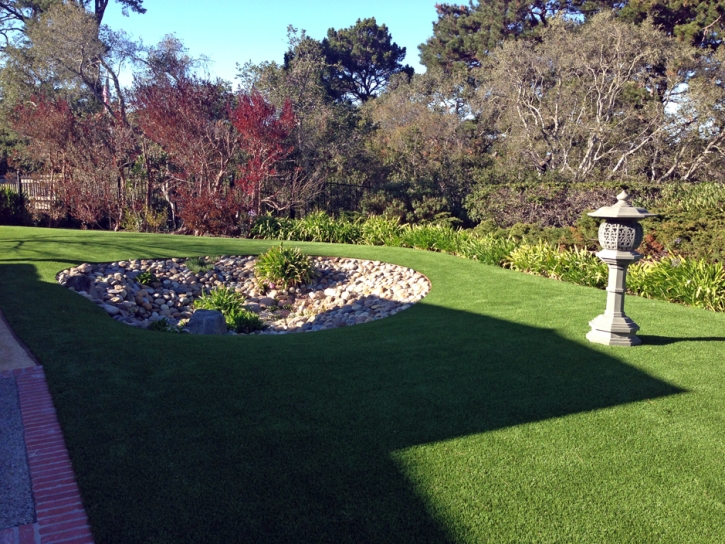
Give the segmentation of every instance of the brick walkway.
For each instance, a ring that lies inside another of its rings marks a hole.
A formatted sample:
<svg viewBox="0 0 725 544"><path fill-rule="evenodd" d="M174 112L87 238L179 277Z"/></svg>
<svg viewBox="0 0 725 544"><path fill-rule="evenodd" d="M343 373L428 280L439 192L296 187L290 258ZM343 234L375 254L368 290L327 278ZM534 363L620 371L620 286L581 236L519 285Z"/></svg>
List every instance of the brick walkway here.
<svg viewBox="0 0 725 544"><path fill-rule="evenodd" d="M42 366L35 366L0 372L3 377L15 377L17 385L36 516L36 523L0 530L0 544L88 544L93 542L92 536L61 430L47 385Z"/></svg>

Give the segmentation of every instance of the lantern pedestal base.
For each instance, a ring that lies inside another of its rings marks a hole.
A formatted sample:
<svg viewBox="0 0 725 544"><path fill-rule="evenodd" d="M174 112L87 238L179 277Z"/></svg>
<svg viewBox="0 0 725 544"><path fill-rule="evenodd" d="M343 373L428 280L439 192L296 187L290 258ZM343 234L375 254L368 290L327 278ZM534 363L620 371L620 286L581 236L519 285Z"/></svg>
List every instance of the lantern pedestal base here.
<svg viewBox="0 0 725 544"><path fill-rule="evenodd" d="M641 341L635 334L641 328L626 315L614 316L603 314L593 319L589 324L593 329L585 336L590 342L614 346L633 346L640 345Z"/></svg>

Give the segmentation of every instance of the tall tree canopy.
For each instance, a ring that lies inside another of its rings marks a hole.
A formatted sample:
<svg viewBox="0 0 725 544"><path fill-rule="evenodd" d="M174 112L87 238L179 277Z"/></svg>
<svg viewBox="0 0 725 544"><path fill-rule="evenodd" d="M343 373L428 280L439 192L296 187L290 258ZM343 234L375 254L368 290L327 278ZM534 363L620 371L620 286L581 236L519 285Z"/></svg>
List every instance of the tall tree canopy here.
<svg viewBox="0 0 725 544"><path fill-rule="evenodd" d="M330 89L340 97L350 98L355 101L365 102L380 93L386 86L393 74L400 73L413 74L413 70L410 66L401 64L405 57L406 49L394 43L386 25L377 25L375 18L358 19L354 26L341 30L329 29L326 37L322 42L324 54L328 63L332 66L330 78Z"/></svg>
<svg viewBox="0 0 725 544"><path fill-rule="evenodd" d="M559 16L584 23L599 12L614 12L621 20L639 25L650 19L655 28L669 36L691 45L716 49L722 44L725 30L725 0L549 0L481 0L475 3L469 0L469 5L437 4L438 19L433 26L433 36L419 46L422 64L429 68L442 68L448 72L457 69L470 69L480 66L484 58L507 38L531 36L534 30L547 26L554 17Z"/></svg>
<svg viewBox="0 0 725 544"><path fill-rule="evenodd" d="M49 95L61 96L68 101L74 109L94 110L104 108L113 115L118 109L125 123L124 98L118 77L119 65L132 56L141 53L139 47L131 42L123 32L114 32L101 23L110 0L0 0L0 32L5 42L0 44L0 126L4 124L8 112L17 104L39 92ZM143 0L117 0L124 12L132 11L144 13ZM103 85L110 80L115 91L114 104L112 108L109 89Z"/></svg>
<svg viewBox="0 0 725 544"><path fill-rule="evenodd" d="M629 22L640 24L649 18L654 26L669 36L674 37L681 41L695 46L716 49L722 44L725 30L725 1L719 0L690 1L685 0L631 0L622 6L619 14L621 18Z"/></svg>
<svg viewBox="0 0 725 544"><path fill-rule="evenodd" d="M433 27L433 36L419 46L422 64L429 68L442 68L449 71L459 68L473 68L480 65L484 57L506 38L524 36L540 26L546 27L552 19L558 15L587 19L604 9L611 9L620 3L615 0L484 0L474 4L473 0L469 0L469 5L436 4L438 18Z"/></svg>
<svg viewBox="0 0 725 544"><path fill-rule="evenodd" d="M0 34L4 39L4 43L0 47L9 45L18 34L24 33L29 22L36 21L46 12L53 7L63 3L62 0L0 0ZM101 25L106 10L110 0L70 0L71 3L93 14L97 25ZM130 11L145 14L146 10L143 6L143 0L116 0L122 7L123 13L126 14Z"/></svg>
<svg viewBox="0 0 725 544"><path fill-rule="evenodd" d="M720 109L722 60L713 56L704 65L694 49L662 34L651 25L634 26L602 13L584 25L572 25L559 20L541 33L541 41L535 45L510 40L491 55L479 76L481 84L477 92L476 110L491 116L495 149L503 159L501 168L539 174L554 173L558 179L577 182L593 179L647 179L659 183L668 179L690 180L709 165L715 170L723 164L720 143L725 137Z"/></svg>

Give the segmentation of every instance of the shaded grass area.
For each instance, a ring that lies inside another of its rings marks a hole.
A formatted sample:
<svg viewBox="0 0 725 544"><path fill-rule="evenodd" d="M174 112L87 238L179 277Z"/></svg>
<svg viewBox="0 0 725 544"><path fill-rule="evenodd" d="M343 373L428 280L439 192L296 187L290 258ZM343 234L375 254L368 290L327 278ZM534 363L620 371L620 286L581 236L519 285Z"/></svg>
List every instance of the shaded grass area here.
<svg viewBox="0 0 725 544"><path fill-rule="evenodd" d="M294 243L309 253L382 260L413 268L427 275L434 286L425 301L391 318L344 329L286 336L200 337L142 331L116 323L89 302L54 283L55 272L74 263L149 257L260 253L274 242L0 227L0 309L44 365L97 542L598 542L725 541L725 381L725 315L629 296L627 311L642 327L643 346L629 349L600 347L586 342L587 322L603 310L605 295L600 291L508 271L441 254L396 248Z"/></svg>

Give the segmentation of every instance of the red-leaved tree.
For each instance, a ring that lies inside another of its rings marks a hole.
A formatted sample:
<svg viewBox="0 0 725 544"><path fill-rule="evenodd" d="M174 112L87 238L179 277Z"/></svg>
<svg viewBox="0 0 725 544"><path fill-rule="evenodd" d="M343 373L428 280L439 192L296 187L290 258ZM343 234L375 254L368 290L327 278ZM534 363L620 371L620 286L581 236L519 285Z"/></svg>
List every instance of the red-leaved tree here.
<svg viewBox="0 0 725 544"><path fill-rule="evenodd" d="M184 228L199 233L233 233L243 207L238 194L230 194L229 179L239 158L239 143L236 131L229 121L229 112L233 106L234 96L221 84L188 77L181 77L177 79L162 78L135 86L132 99L139 125L144 135L162 148L169 159L161 176L161 189L175 213L183 220Z"/></svg>
<svg viewBox="0 0 725 544"><path fill-rule="evenodd" d="M12 127L29 141L25 154L40 166L40 171L46 174L54 200L50 210L51 220L67 214L81 221L84 226L98 226L105 223L112 229L118 229L128 200L125 179L126 167L134 160L137 146L133 131L119 118L115 118L104 112L81 115L74 114L67 101L61 98L50 98L40 94L13 109Z"/></svg>
<svg viewBox="0 0 725 544"><path fill-rule="evenodd" d="M126 171L139 153L137 139L132 129L119 118L112 117L104 112L76 118L73 142L68 148L68 153L72 166L72 181L64 184L65 198L73 215L86 225L108 223L109 228L116 230L120 227L126 208L138 195L133 195L127 183Z"/></svg>
<svg viewBox="0 0 725 544"><path fill-rule="evenodd" d="M67 163L67 148L73 137L75 119L68 102L62 99L52 100L42 95L37 95L32 97L30 101L20 104L14 109L11 120L14 130L28 139L27 153L37 162L47 166L53 172L65 172Z"/></svg>
<svg viewBox="0 0 725 544"><path fill-rule="evenodd" d="M294 174L294 168L282 171L283 164L293 151L293 147L287 141L296 121L290 101L286 102L278 116L275 106L266 101L261 94L255 92L251 94L239 93L237 105L231 113L231 122L238 132L240 145L246 160L239 168L237 183L243 188L244 192L252 197L253 209L258 215L264 203L273 206L279 202L279 193L284 190L286 178Z"/></svg>
<svg viewBox="0 0 725 544"><path fill-rule="evenodd" d="M171 205L183 222L183 229L199 234L235 234L239 229L241 217L248 212L261 213L264 207L278 209L290 206L293 201L289 195L299 193L296 188L304 178L290 159L295 148L287 141L296 121L291 104L286 104L279 112L258 93L233 95L221 84L189 77L161 78L135 86L132 102L139 126L145 136L159 145L169 157L167 168L160 177L164 180L162 189Z"/></svg>

